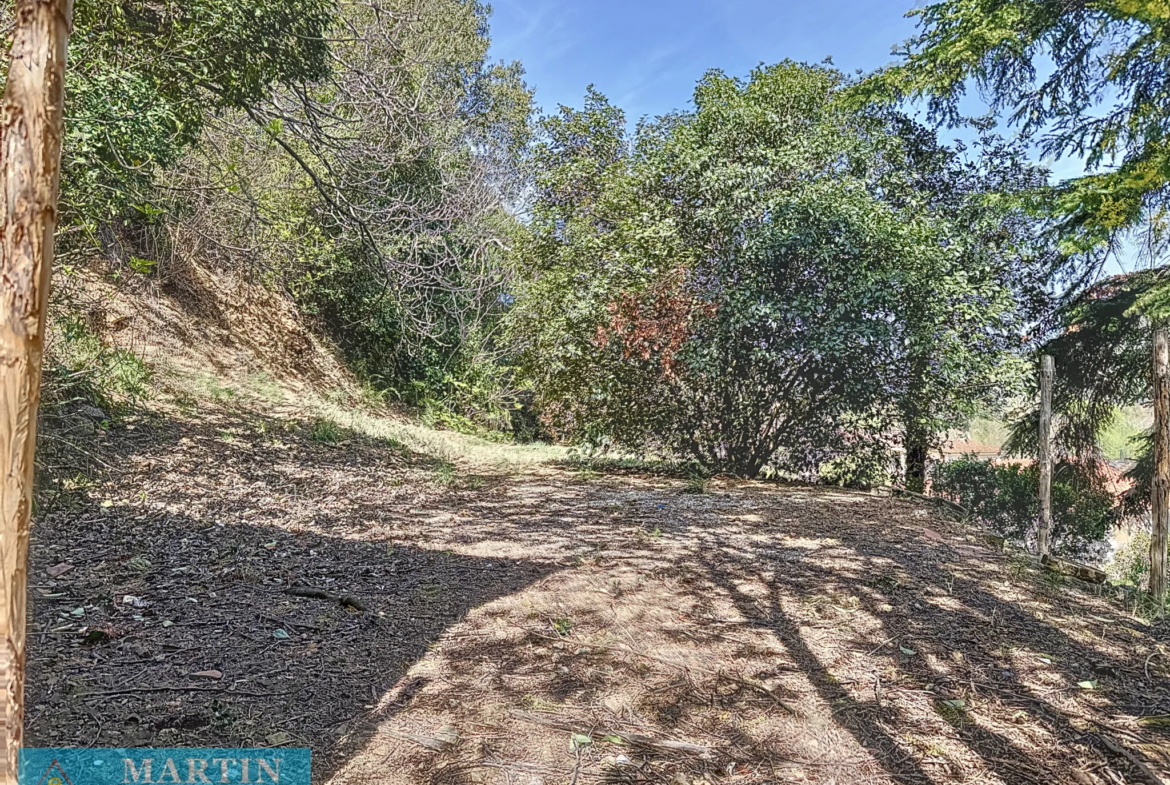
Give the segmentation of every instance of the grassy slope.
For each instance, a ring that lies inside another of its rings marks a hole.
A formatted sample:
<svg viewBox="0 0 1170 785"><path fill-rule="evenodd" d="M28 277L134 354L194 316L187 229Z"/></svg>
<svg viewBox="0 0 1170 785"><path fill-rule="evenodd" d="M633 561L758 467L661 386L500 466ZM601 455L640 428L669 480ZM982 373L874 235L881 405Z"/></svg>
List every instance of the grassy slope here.
<svg viewBox="0 0 1170 785"><path fill-rule="evenodd" d="M157 396L123 421L65 438L92 457L89 474L51 465L33 543L29 738L38 745L312 746L319 783L779 782L1143 782L1170 768L1165 715L1170 715L1164 625L1147 625L1128 608L1081 585L1044 574L1026 556L997 554L980 545L976 534L911 503L853 493L754 483L715 482L702 494L681 480L568 471L547 462L564 454L555 448L502 445L425 429L392 412L361 406L362 392L328 350L262 289L216 283L193 313L187 298L152 289L119 292L91 282L113 317L108 339L139 350L156 371ZM296 585L321 589L323 598L288 593Z"/></svg>

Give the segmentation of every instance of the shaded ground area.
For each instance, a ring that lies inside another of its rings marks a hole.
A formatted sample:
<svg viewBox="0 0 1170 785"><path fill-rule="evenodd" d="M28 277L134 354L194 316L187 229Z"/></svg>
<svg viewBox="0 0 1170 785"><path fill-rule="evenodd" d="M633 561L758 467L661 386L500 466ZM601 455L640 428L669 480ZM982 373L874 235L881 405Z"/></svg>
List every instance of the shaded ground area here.
<svg viewBox="0 0 1170 785"><path fill-rule="evenodd" d="M736 783L1153 782L1170 770L1170 709L1162 626L1147 626L1087 587L1044 577L1027 560L982 548L976 534L911 503L856 493L749 483L714 483L708 493L692 494L682 482L654 478L608 477L537 466L511 476L482 476L384 442L314 431L263 418L223 415L141 421L109 433L99 451L107 480L92 486L59 470L34 536L28 739L35 745L312 746L317 781L343 783Z"/></svg>

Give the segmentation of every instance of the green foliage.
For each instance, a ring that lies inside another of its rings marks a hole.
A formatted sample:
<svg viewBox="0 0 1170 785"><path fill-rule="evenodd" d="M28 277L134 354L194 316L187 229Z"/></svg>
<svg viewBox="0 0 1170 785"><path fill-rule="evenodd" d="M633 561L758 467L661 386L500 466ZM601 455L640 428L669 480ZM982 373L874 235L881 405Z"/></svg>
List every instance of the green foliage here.
<svg viewBox="0 0 1170 785"><path fill-rule="evenodd" d="M74 32L70 39L65 111L67 119L62 174L62 202L66 219L96 228L96 223L116 217L150 218L151 181L158 168L172 166L198 138L209 113L254 104L266 98L275 84L301 82L322 77L329 68L327 39L338 9L332 0L277 0L258 4L236 0L182 0L162 5L138 1L78 0L74 12Z"/></svg>
<svg viewBox="0 0 1170 785"><path fill-rule="evenodd" d="M59 407L75 401L92 404L112 415L125 413L150 395L152 374L140 357L128 350L111 346L103 341L80 316L67 314L55 320L52 340L46 354L43 396L48 405Z"/></svg>
<svg viewBox="0 0 1170 785"><path fill-rule="evenodd" d="M1101 433L1115 422L1119 407L1136 404L1148 399L1149 370L1152 351L1150 316L1142 305L1146 298L1164 288L1170 280L1170 271L1158 269L1114 277L1095 285L1062 305L1052 317L1049 332L1052 337L1041 346L1038 353L1053 355L1056 369L1053 392L1053 410L1061 415L1056 432L1057 443L1066 451L1086 458L1094 454ZM1022 454L1034 454L1039 411L1032 410L1017 424L1006 448Z"/></svg>
<svg viewBox="0 0 1170 785"><path fill-rule="evenodd" d="M445 487L451 487L455 485L458 479L458 476L455 465L448 461L441 461L434 471L434 477L436 484Z"/></svg>
<svg viewBox="0 0 1170 785"><path fill-rule="evenodd" d="M62 185L62 253L85 258L99 253L115 266L181 286L182 260L189 258L285 288L321 330L335 339L361 379L383 398L418 406L452 425L471 430L507 428L515 418L517 397L495 336L508 278L505 247L515 222L501 206L518 193L517 164L527 145L532 96L519 65L488 63L488 8L477 0L386 0L342 5L330 0L278 0L257 5L231 0L183 0L167 5L78 0L70 47Z"/></svg>
<svg viewBox="0 0 1170 785"><path fill-rule="evenodd" d="M387 296L385 280L379 280L375 271L365 264L360 247L338 244L330 249L303 248L310 253L300 263L304 271L291 281L290 287L294 297L306 313L317 318L325 329L332 334L358 376L378 389L386 391L391 398L411 403L418 402L410 382L425 378L428 366L436 364L439 359L422 348L404 349L407 329L406 318L393 298Z"/></svg>
<svg viewBox="0 0 1170 785"><path fill-rule="evenodd" d="M895 457L886 445L872 441L863 441L857 448L829 458L818 467L818 477L820 481L828 484L865 489L889 484L893 478L891 469L894 464Z"/></svg>
<svg viewBox="0 0 1170 785"><path fill-rule="evenodd" d="M1166 213L1170 166L1170 85L1165 76L1170 57L1170 15L1164 0L1101 0L1072 3L1061 0L942 0L910 13L918 19L918 32L900 51L904 61L865 83L858 92L866 99L927 98L935 116L953 122L960 121L959 102L969 84L977 87L996 111L1007 112L1028 136L1039 135L1043 152L1049 156L1078 155L1097 171L1056 187L1050 203L1059 216L1068 251L1077 252L1103 245L1117 232L1145 223L1151 249L1160 249L1167 238Z"/></svg>
<svg viewBox="0 0 1170 785"><path fill-rule="evenodd" d="M142 275L149 275L157 269L157 262L154 260L141 258L133 255L128 262L130 268L135 272Z"/></svg>
<svg viewBox="0 0 1170 785"><path fill-rule="evenodd" d="M1140 406L1120 407L1111 424L1099 432L1098 444L1104 457L1111 460L1134 459L1141 455L1142 436L1148 432L1152 424L1151 412L1147 408Z"/></svg>
<svg viewBox="0 0 1170 785"><path fill-rule="evenodd" d="M972 459L936 464L933 471L932 488L934 492L964 506L976 520L1001 536L1021 542L1028 542L1034 536L1039 517L1038 466L1000 465ZM1077 463L1059 463L1054 470L1052 485L1052 521L1051 540L1054 553L1077 557L1101 553L1103 540L1116 520L1117 499L1106 490L1092 468Z"/></svg>
<svg viewBox="0 0 1170 785"><path fill-rule="evenodd" d="M403 304L386 293L386 284L371 267L359 261L361 249L338 247L332 253L319 255L291 288L302 309L314 316L335 339L361 380L381 397L419 408L428 425L480 435L511 433L521 434L517 394L510 385L510 369L497 355L490 343L470 335L460 336L453 325L429 335L418 335Z"/></svg>
<svg viewBox="0 0 1170 785"><path fill-rule="evenodd" d="M351 434L336 423L330 420L322 418L319 418L314 420L310 428L310 440L324 444L336 444L348 438Z"/></svg>
<svg viewBox="0 0 1170 785"><path fill-rule="evenodd" d="M1037 189L1072 260L1070 292L1048 328L1041 351L1057 358L1056 410L1061 414L1058 442L1070 453L1092 460L1116 423L1119 409L1147 400L1150 327L1164 325L1170 312L1170 279L1164 267L1115 278L1084 288L1100 271L1100 258L1088 252L1111 249L1120 234L1142 232L1141 253L1160 262L1170 236L1166 220L1170 203L1170 82L1165 79L1170 58L1170 10L1162 0L1103 0L1078 4L1057 0L943 0L914 11L920 30L902 49L903 62L871 78L854 92L864 100L928 99L936 118L959 123L959 102L968 86L976 86L996 111L1009 113L1027 139L1039 138L1042 151L1049 156L1076 155L1086 162L1089 173L1049 189ZM1009 446L1017 452L1033 451L1036 413L1031 411L1021 421ZM1122 449L1115 443L1104 445L1109 452Z"/></svg>
<svg viewBox="0 0 1170 785"><path fill-rule="evenodd" d="M362 380L392 399L420 408L436 423L474 432L509 428L516 396L495 335L509 276L504 249L515 223L501 205L517 191L516 161L527 143L531 96L519 65L488 64L487 7L473 0L379 0L376 4L345 6L341 18L353 34L332 42L333 71L309 90L279 92L272 105L257 107L221 133L231 142L208 152L211 176L227 170L234 176L233 204L243 231L257 224L248 207L259 201L260 219L275 252L266 259L300 304L335 339ZM256 157L273 163L265 170L250 163Z"/></svg>
<svg viewBox="0 0 1170 785"><path fill-rule="evenodd" d="M835 97L847 80L831 68L785 63L755 70L745 81L711 71L695 90L695 111L643 122L628 137L622 113L592 90L581 112L565 108L542 122L543 136L534 153L536 199L519 266L531 273L518 289L510 326L546 421L553 431L594 446L662 452L695 459L708 470L754 476L771 461L801 473L836 455L866 450L899 427L933 432L969 413L1003 385L1026 313L1020 292L1036 290L1035 270L1050 249L1034 241L1031 221L1009 198L995 202L988 194L1031 186L1043 174L1021 163L1018 150L987 140L988 166L965 164L904 117L845 108Z"/></svg>
<svg viewBox="0 0 1170 785"><path fill-rule="evenodd" d="M700 473L695 473L686 478L682 491L687 494L699 495L707 493L710 480L708 477Z"/></svg>
<svg viewBox="0 0 1170 785"><path fill-rule="evenodd" d="M1146 589L1149 571L1150 541L1150 533L1140 529L1135 529L1130 534L1128 541L1117 550L1106 565L1106 571L1109 577L1114 583L1131 586L1140 589Z"/></svg>
<svg viewBox="0 0 1170 785"><path fill-rule="evenodd" d="M1110 278L1069 299L1056 310L1047 329L1048 340L1041 344L1037 353L1052 355L1056 369L1053 391L1053 409L1056 414L1055 442L1059 450L1086 463L1098 461L1112 450L1122 450L1138 463L1128 474L1135 484L1124 496L1125 514L1138 514L1149 505L1152 470L1152 441L1142 422L1126 423L1137 407L1148 403L1153 326L1166 323L1167 312L1161 304L1165 292L1170 292L1170 270L1159 268ZM1034 406L1019 415L1004 450L1019 455L1035 454L1039 413Z"/></svg>

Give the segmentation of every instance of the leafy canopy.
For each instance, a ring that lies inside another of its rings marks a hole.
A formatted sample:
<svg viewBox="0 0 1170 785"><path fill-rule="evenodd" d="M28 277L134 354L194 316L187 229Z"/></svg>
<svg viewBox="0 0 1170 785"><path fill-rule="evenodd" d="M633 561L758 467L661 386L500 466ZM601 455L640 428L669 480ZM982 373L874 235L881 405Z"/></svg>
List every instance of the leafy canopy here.
<svg viewBox="0 0 1170 785"><path fill-rule="evenodd" d="M904 61L867 81L858 92L867 99L895 100L906 97L926 99L936 118L952 122L960 121L959 103L969 84L978 88L997 113L1006 113L1028 137L1039 137L1045 154L1083 156L1091 174L1064 183L1051 194L1070 251L1083 251L1108 242L1117 232L1144 226L1150 247L1156 254L1167 238L1166 212L1170 179L1170 7L1164 0L944 0L910 12L918 21L918 33L899 51Z"/></svg>
<svg viewBox="0 0 1170 785"><path fill-rule="evenodd" d="M796 470L814 467L834 453L873 443L911 415L935 424L981 396L944 393L957 380L983 379L1001 363L1019 320L1018 271L1036 261L1027 219L982 199L993 178L1016 185L1036 176L1007 153L998 159L1003 169L971 171L905 120L884 113L849 110L836 99L846 80L831 68L785 63L755 70L745 81L711 71L695 90L695 111L642 122L630 138L621 112L592 90L582 112L565 108L543 122L543 140L536 150L536 198L523 257L530 271L512 315L514 336L523 349L524 365L552 427L592 444L663 450L695 459L709 469L752 475L774 459Z"/></svg>
<svg viewBox="0 0 1170 785"><path fill-rule="evenodd" d="M334 0L267 0L261 4L239 0L179 0L163 4L134 0L80 0L76 4L67 75L62 200L67 214L91 221L109 219L149 200L149 183L158 168L172 166L199 137L208 115L220 109L244 107L264 99L277 83L293 84L321 78L330 70L328 36L338 11Z"/></svg>

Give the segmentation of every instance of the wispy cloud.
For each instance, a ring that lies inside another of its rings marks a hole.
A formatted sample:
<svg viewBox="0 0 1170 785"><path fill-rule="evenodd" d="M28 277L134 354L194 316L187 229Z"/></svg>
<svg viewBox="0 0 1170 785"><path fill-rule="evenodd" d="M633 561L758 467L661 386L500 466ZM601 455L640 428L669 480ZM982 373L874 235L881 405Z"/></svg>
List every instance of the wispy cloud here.
<svg viewBox="0 0 1170 785"><path fill-rule="evenodd" d="M572 12L565 3L554 0L497 0L493 4L492 35L492 56L506 60L521 59L528 63L547 63L561 57L581 41L581 37L570 23Z"/></svg>
<svg viewBox="0 0 1170 785"><path fill-rule="evenodd" d="M637 107L647 103L654 105L655 101L645 102L645 98L654 88L673 82L683 71L691 69L692 63L680 63L679 59L686 52L682 45L671 45L653 49L642 56L631 59L624 66L614 85L616 91L615 100L620 107ZM656 109L655 111L669 111L669 109Z"/></svg>

